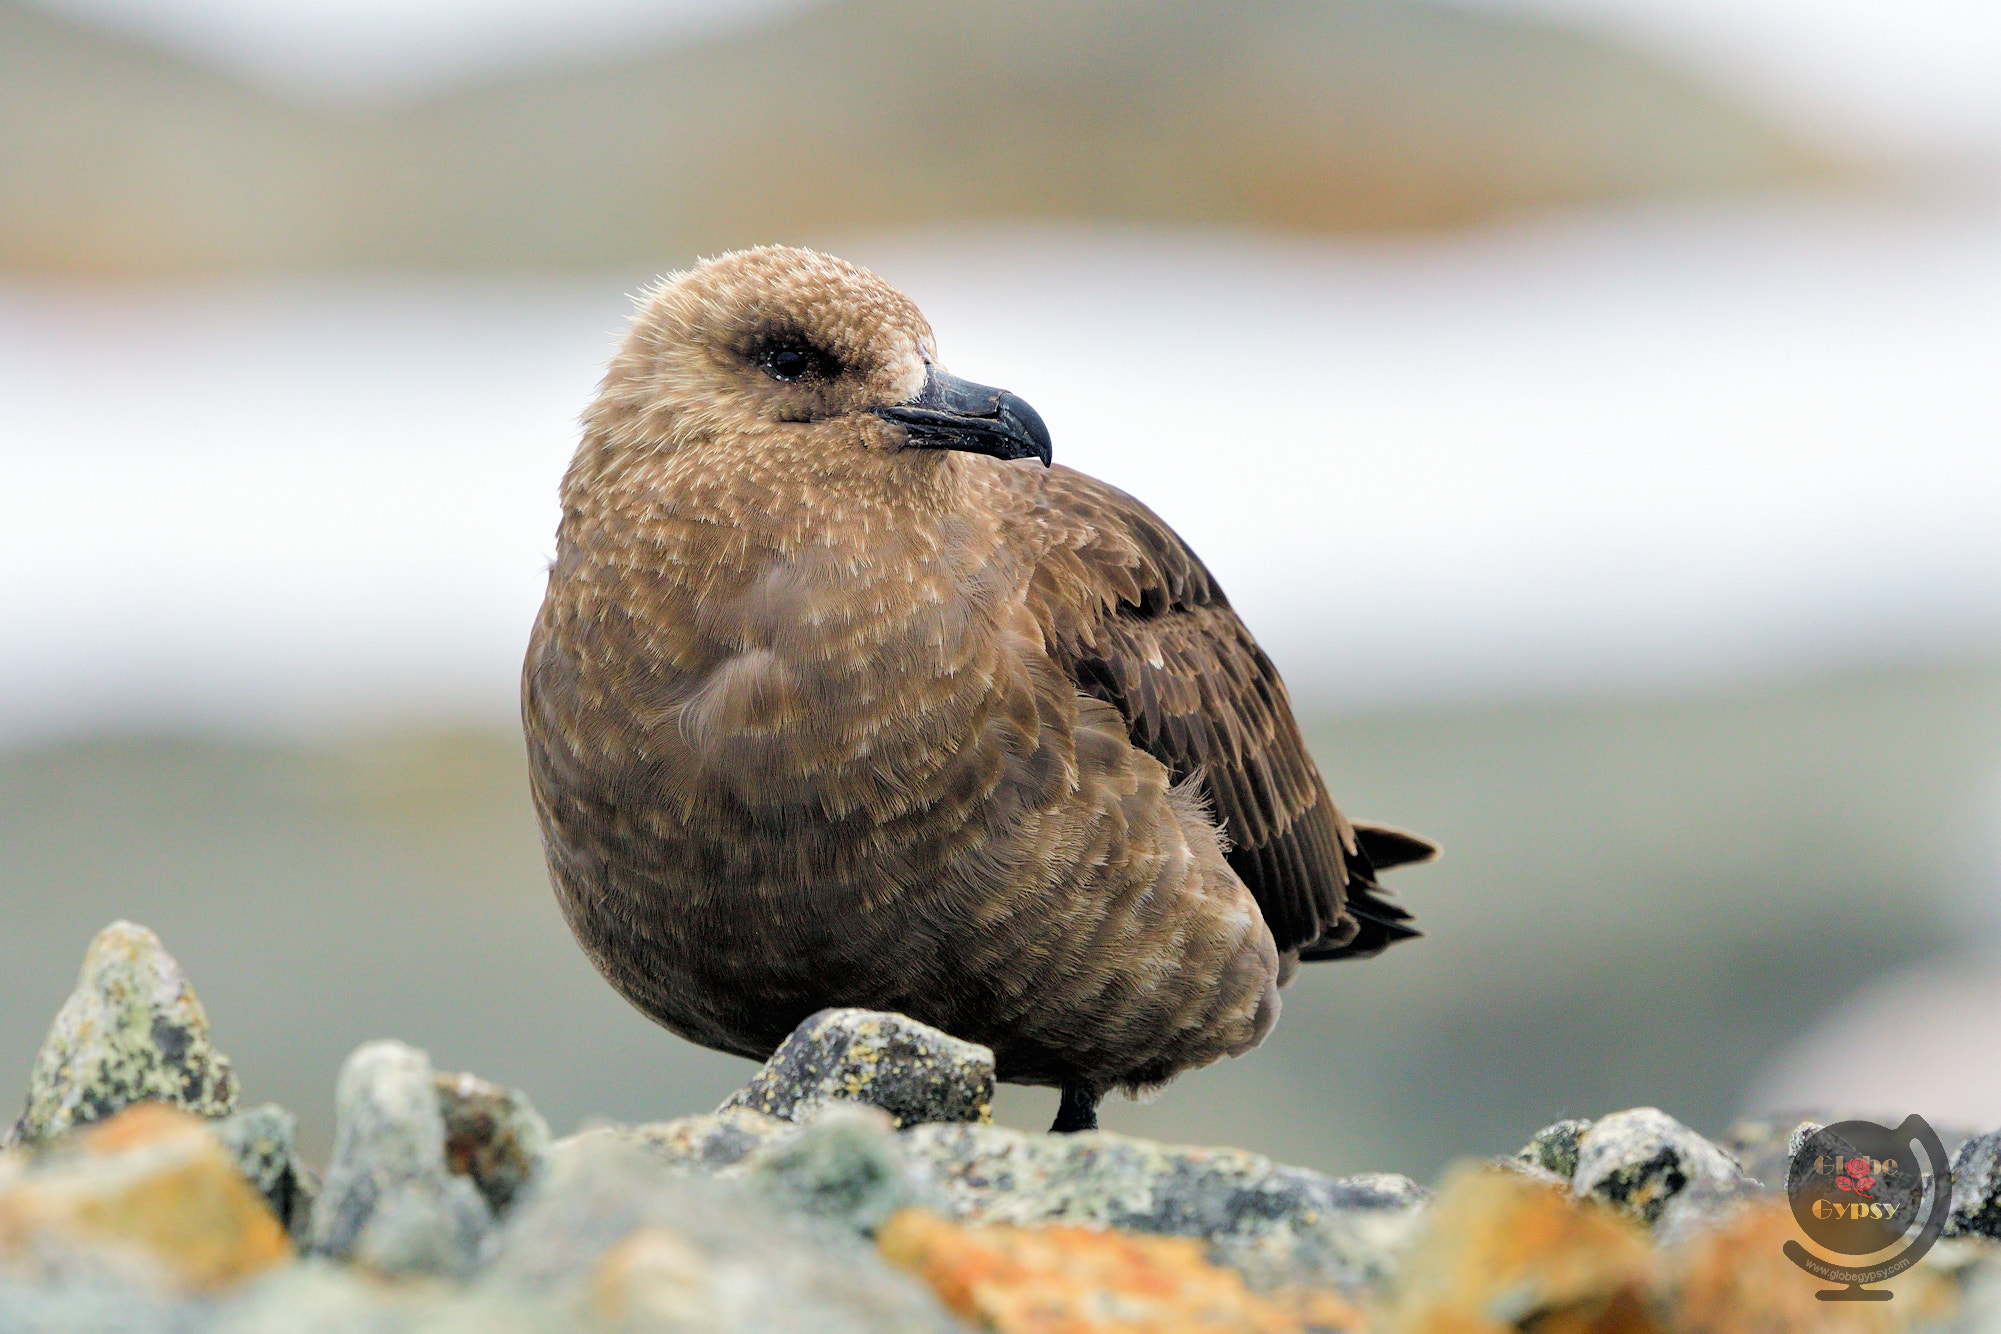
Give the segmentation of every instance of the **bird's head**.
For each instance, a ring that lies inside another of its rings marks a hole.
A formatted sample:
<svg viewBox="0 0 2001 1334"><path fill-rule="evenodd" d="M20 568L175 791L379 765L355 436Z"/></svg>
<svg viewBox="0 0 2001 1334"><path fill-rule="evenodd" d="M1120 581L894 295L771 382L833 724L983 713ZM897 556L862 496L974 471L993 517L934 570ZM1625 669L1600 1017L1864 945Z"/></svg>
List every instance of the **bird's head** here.
<svg viewBox="0 0 2001 1334"><path fill-rule="evenodd" d="M1004 459L1051 459L1050 435L1036 411L1012 393L953 377L936 364L934 338L926 319L909 299L866 269L810 250L771 246L721 255L663 280L646 296L585 420L591 438L616 453L667 451L712 463L756 467L775 454L814 460L818 469L838 469L862 459L916 461L943 449Z"/></svg>

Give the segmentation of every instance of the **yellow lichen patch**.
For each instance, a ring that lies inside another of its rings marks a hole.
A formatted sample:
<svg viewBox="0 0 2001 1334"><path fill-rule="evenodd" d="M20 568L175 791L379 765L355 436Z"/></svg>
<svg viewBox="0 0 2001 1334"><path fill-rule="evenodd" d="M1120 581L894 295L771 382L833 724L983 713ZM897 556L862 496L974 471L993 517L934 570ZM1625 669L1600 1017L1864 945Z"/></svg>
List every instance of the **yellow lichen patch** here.
<svg viewBox="0 0 2001 1334"><path fill-rule="evenodd" d="M1784 1254L1785 1244L1803 1237L1784 1199L1745 1208L1716 1227L1705 1229L1668 1253L1668 1287L1672 1295L1673 1327L1689 1334L1788 1334L1793 1331L1833 1334L1890 1334L1949 1315L1958 1298L1950 1278L1921 1265L1875 1287L1895 1293L1889 1302L1822 1302L1816 1293L1836 1286L1805 1273Z"/></svg>
<svg viewBox="0 0 2001 1334"><path fill-rule="evenodd" d="M1310 1331L1360 1329L1360 1313L1341 1296L1328 1292L1296 1292L1271 1300L1249 1292L1238 1274L1207 1262L1197 1240L1132 1235L1070 1227L962 1226L915 1209L892 1216L876 1240L888 1260L922 1278L955 1313L999 1334L1306 1334Z"/></svg>
<svg viewBox="0 0 2001 1334"><path fill-rule="evenodd" d="M1649 1240L1638 1226L1594 1201L1577 1201L1553 1185L1493 1166L1460 1168L1447 1179L1411 1252L1403 1258L1387 1326L1398 1334L1505 1334L1532 1328L1539 1334L1647 1334L1660 1328L1652 1298L1659 1263Z"/></svg>
<svg viewBox="0 0 2001 1334"><path fill-rule="evenodd" d="M0 1184L0 1260L17 1266L94 1268L147 1273L168 1289L196 1293L218 1292L291 1257L291 1243L266 1203L242 1177L201 1119L163 1104L145 1102L59 1144Z"/></svg>

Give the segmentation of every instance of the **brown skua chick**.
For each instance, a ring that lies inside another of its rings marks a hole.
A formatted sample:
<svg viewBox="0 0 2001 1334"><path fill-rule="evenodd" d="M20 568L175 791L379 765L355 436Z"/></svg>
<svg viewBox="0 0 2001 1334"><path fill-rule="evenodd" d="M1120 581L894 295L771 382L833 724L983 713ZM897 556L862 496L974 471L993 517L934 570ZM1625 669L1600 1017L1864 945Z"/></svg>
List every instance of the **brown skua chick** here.
<svg viewBox="0 0 2001 1334"><path fill-rule="evenodd" d="M1160 519L1122 491L1050 462L1049 432L1021 398L949 376L936 361L932 331L912 303L868 271L811 251L770 247L723 255L664 281L647 297L585 418L585 436L563 484L558 553L524 667L524 713L536 805L560 906L594 964L640 1010L693 1042L762 1060L805 1016L830 1005L897 1011L993 1049L1001 1079L1063 1088L1057 1129L1088 1128L1106 1089L1141 1089L1258 1044L1279 1016L1279 989L1301 960L1365 957L1416 933L1375 882L1380 868L1433 855L1421 838L1344 819L1309 758L1278 675L1195 555Z"/></svg>

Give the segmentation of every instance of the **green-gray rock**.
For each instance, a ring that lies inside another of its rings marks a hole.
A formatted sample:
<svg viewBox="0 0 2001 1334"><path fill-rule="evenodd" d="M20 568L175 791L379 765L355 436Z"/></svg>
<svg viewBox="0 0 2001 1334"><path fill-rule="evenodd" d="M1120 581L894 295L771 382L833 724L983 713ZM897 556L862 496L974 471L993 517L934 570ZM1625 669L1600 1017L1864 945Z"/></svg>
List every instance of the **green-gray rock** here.
<svg viewBox="0 0 2001 1334"><path fill-rule="evenodd" d="M566 1139L539 1186L498 1233L498 1254L475 1288L475 1294L519 1293L525 1301L565 1295L593 1318L560 1327L663 1334L765 1334L795 1330L829 1334L965 1334L923 1283L894 1269L846 1223L781 1204L770 1191L744 1178L709 1179L690 1174L618 1136L599 1133Z"/></svg>
<svg viewBox="0 0 2001 1334"><path fill-rule="evenodd" d="M522 1091L507 1089L464 1073L435 1075L433 1080L444 1124L447 1169L474 1182L495 1216L502 1217L543 1168L552 1142L547 1125Z"/></svg>
<svg viewBox="0 0 2001 1334"><path fill-rule="evenodd" d="M555 1159L601 1141L616 1141L637 1147L679 1170L697 1173L713 1173L740 1163L765 1144L798 1132L798 1125L743 1106L729 1106L717 1112L634 1126L597 1127L557 1142L551 1150Z"/></svg>
<svg viewBox="0 0 2001 1334"><path fill-rule="evenodd" d="M212 1122L211 1130L223 1144L245 1178L264 1196L279 1220L298 1243L305 1240L319 1181L296 1154L296 1118L288 1111L274 1104L264 1104Z"/></svg>
<svg viewBox="0 0 2001 1334"><path fill-rule="evenodd" d="M1733 1157L1659 1109L1644 1107L1614 1113L1595 1122L1579 1141L1571 1192L1578 1197L1595 1197L1650 1227L1662 1222L1676 1198L1690 1192L1692 1201L1701 1201L1704 1213L1714 1213L1742 1194L1757 1190L1757 1184L1746 1177Z"/></svg>
<svg viewBox="0 0 2001 1334"><path fill-rule="evenodd" d="M337 1087L335 1144L323 1188L313 1207L309 1245L316 1252L390 1275L425 1274L464 1276L476 1266L481 1242L492 1222L492 1211L473 1181L450 1171L446 1158L446 1130L435 1076L427 1055L397 1042L374 1042L359 1047L344 1064Z"/></svg>
<svg viewBox="0 0 2001 1334"><path fill-rule="evenodd" d="M1292 1284L1332 1284L1351 1289L1377 1285L1388 1277L1408 1240L1426 1196L1415 1184L1400 1175L1372 1174L1336 1179L1236 1149L1179 1147L1109 1133L1029 1134L990 1125L927 1125L899 1135L913 1163L918 1184L961 1220L1022 1225L1062 1222L1127 1231L1203 1238L1215 1260L1236 1268L1253 1286L1267 1289Z"/></svg>
<svg viewBox="0 0 2001 1334"><path fill-rule="evenodd" d="M1544 1170L1567 1180L1573 1177L1577 1167L1579 1141L1591 1129L1592 1121L1580 1119L1560 1120L1541 1129L1514 1155L1518 1161Z"/></svg>
<svg viewBox="0 0 2001 1334"><path fill-rule="evenodd" d="M994 1085L994 1061L990 1048L957 1039L900 1014L854 1009L826 1009L804 1019L745 1087L726 1101L718 1111L744 1106L783 1120L806 1121L828 1101L861 1102L883 1108L903 1127L938 1122L982 1122L990 1120Z"/></svg>
<svg viewBox="0 0 2001 1334"><path fill-rule="evenodd" d="M897 1210L922 1202L888 1114L875 1107L838 1103L828 1105L806 1126L765 1146L745 1163L740 1171L748 1182L765 1190L780 1207L840 1221L863 1233L872 1234Z"/></svg>
<svg viewBox="0 0 2001 1334"><path fill-rule="evenodd" d="M35 1060L26 1108L10 1135L10 1142L33 1144L105 1118L138 1101L165 1101L206 1117L226 1116L236 1110L239 1089L230 1061L211 1044L206 1013L179 966L150 929L119 920L102 930L89 945L76 989L61 1008Z"/></svg>

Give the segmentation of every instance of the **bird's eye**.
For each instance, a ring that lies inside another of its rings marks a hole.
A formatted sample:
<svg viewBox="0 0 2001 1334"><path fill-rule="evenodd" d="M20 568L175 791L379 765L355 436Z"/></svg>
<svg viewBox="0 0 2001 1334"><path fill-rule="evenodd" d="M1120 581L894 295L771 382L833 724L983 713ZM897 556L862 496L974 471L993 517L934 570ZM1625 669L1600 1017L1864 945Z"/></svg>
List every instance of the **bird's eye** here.
<svg viewBox="0 0 2001 1334"><path fill-rule="evenodd" d="M766 348L761 357L761 366L769 376L782 382L795 382L806 378L814 372L817 366L817 359L806 349L790 342Z"/></svg>

